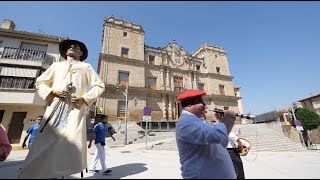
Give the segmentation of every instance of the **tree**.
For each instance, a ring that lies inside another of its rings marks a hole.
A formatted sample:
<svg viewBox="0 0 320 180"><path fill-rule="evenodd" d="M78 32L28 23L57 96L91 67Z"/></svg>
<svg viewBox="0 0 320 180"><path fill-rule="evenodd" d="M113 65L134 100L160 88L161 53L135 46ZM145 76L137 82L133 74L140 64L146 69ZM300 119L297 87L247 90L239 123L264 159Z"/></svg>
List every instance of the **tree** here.
<svg viewBox="0 0 320 180"><path fill-rule="evenodd" d="M304 128L308 130L312 130L318 128L320 125L320 116L316 113L310 110L303 108L299 108L295 109L295 114L296 118L302 122L303 129Z"/></svg>
<svg viewBox="0 0 320 180"><path fill-rule="evenodd" d="M316 113L310 110L303 108L298 108L294 110L295 112L296 119L301 121L302 123L302 125L305 130L304 132L303 130L303 135L307 141L308 143L308 147L310 147L310 140L309 136L308 131L310 131L319 127L320 125L320 116Z"/></svg>

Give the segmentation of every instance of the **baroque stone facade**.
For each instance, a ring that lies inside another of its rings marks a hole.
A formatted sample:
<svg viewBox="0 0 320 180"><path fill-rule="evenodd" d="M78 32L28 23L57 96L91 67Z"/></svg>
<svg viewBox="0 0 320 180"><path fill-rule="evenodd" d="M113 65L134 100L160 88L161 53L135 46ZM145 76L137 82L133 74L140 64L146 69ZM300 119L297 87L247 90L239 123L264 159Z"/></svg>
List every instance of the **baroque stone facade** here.
<svg viewBox="0 0 320 180"><path fill-rule="evenodd" d="M151 116L153 120L162 120L166 121L171 120L177 121L181 111L181 107L176 97L182 92L188 89L204 89L208 94L203 98L210 109L217 108L224 109L228 109L239 112L238 101L242 98L236 95L232 82L233 77L230 74L227 58L227 54L223 48L205 44L199 47L194 53L190 54L183 49L175 40L163 47L152 47L144 44L144 31L142 26L124 20L120 20L113 17L104 18L104 25L102 39L102 50L99 57L98 72L100 76L106 84L106 90L97 101L96 105L102 113L106 113L111 121L124 116L125 108L125 96L124 92L128 84L128 110L127 116L129 121L140 121L143 117L143 107L150 106L152 110ZM212 118L212 113L209 113L207 118ZM117 92L117 85L121 84Z"/></svg>

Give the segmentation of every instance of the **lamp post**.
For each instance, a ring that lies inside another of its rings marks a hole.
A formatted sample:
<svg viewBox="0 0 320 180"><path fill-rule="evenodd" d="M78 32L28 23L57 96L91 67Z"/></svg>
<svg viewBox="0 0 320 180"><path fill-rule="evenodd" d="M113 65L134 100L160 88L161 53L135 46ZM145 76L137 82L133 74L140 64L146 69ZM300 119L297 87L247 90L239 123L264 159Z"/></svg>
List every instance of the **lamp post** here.
<svg viewBox="0 0 320 180"><path fill-rule="evenodd" d="M125 132L124 145L127 145L127 114L128 106L127 108L128 104L128 101L127 103L128 99L128 82L126 85L126 89L123 93L123 91L120 91L125 97L126 98L125 103ZM117 91L119 91L119 86L117 83Z"/></svg>
<svg viewBox="0 0 320 180"><path fill-rule="evenodd" d="M302 142L302 146L305 147L306 147L305 144L304 138L303 137L301 131L297 130L299 134L300 138ZM296 104L294 103L292 103L291 108L294 120L294 122L297 120L295 115L294 110L297 108L292 107Z"/></svg>

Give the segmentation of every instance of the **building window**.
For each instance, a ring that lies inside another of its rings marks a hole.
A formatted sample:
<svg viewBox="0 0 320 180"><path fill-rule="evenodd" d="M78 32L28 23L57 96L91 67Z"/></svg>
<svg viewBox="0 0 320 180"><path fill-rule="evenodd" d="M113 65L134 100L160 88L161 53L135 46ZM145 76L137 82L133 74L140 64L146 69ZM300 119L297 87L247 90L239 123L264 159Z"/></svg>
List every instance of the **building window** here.
<svg viewBox="0 0 320 180"><path fill-rule="evenodd" d="M155 62L155 56L151 55L149 55L149 64L153 64L154 66Z"/></svg>
<svg viewBox="0 0 320 180"><path fill-rule="evenodd" d="M128 58L129 49L127 48L122 48L121 51L121 57L126 58Z"/></svg>
<svg viewBox="0 0 320 180"><path fill-rule="evenodd" d="M199 72L201 72L200 69L200 65L196 65L196 68L197 72L201 73Z"/></svg>
<svg viewBox="0 0 320 180"><path fill-rule="evenodd" d="M216 67L216 70L219 75L220 73L220 67Z"/></svg>
<svg viewBox="0 0 320 180"><path fill-rule="evenodd" d="M219 85L219 89L220 93L221 96L225 96L225 94L224 85Z"/></svg>
<svg viewBox="0 0 320 180"><path fill-rule="evenodd" d="M125 101L118 101L117 116L118 117L124 117L125 115Z"/></svg>
<svg viewBox="0 0 320 180"><path fill-rule="evenodd" d="M28 89L34 89L35 78L19 77L9 77L3 76L1 77L0 78L0 87L3 88L11 88Z"/></svg>
<svg viewBox="0 0 320 180"><path fill-rule="evenodd" d="M198 83L198 90L204 90L204 83Z"/></svg>
<svg viewBox="0 0 320 180"><path fill-rule="evenodd" d="M148 88L150 88L154 90L156 90L156 78L150 78L149 76L148 81Z"/></svg>
<svg viewBox="0 0 320 180"><path fill-rule="evenodd" d="M127 37L128 33L127 32L123 32L123 37Z"/></svg>
<svg viewBox="0 0 320 180"><path fill-rule="evenodd" d="M230 108L225 106L224 109L224 110L228 110Z"/></svg>
<svg viewBox="0 0 320 180"><path fill-rule="evenodd" d="M127 85L128 83L129 77L129 73L121 72L119 72L119 85Z"/></svg>
<svg viewBox="0 0 320 180"><path fill-rule="evenodd" d="M183 90L183 85L182 87L183 83L183 77L179 77L175 76L174 79L174 91L177 92L182 92Z"/></svg>

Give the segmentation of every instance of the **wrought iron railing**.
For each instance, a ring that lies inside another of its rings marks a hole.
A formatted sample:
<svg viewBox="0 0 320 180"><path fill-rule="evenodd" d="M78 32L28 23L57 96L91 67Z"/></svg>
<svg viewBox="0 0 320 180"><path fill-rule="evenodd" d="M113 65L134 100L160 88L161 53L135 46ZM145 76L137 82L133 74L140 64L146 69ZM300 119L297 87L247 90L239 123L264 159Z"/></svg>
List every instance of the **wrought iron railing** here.
<svg viewBox="0 0 320 180"><path fill-rule="evenodd" d="M0 88L11 88L28 89L32 89L36 88L34 86L35 82L35 78L23 77L16 77L0 76Z"/></svg>
<svg viewBox="0 0 320 180"><path fill-rule="evenodd" d="M8 47L4 47L2 51L0 51L0 58L12 59L25 60L34 61L38 61L51 65L54 61L55 58L44 51L39 51L35 50L18 48Z"/></svg>

